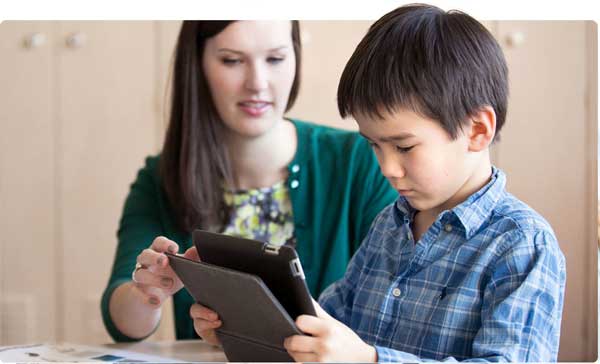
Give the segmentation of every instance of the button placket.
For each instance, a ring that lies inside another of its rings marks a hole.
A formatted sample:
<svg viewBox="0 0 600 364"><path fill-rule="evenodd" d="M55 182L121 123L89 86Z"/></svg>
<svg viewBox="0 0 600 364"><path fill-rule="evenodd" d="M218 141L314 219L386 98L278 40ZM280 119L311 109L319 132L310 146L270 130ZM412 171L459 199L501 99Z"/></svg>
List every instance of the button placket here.
<svg viewBox="0 0 600 364"><path fill-rule="evenodd" d="M292 189L296 189L298 188L300 184L298 175L300 170L300 165L298 164L293 164L289 169L291 173L290 178L289 187Z"/></svg>

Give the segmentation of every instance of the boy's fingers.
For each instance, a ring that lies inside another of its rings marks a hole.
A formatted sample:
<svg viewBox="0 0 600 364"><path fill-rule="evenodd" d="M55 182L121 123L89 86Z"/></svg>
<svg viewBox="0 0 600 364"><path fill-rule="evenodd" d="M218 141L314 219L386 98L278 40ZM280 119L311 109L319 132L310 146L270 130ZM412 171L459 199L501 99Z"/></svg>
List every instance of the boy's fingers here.
<svg viewBox="0 0 600 364"><path fill-rule="evenodd" d="M195 319L194 321L194 325L199 332L211 332L222 325L222 322L219 320L213 321L209 321L201 319Z"/></svg>
<svg viewBox="0 0 600 364"><path fill-rule="evenodd" d="M215 329L221 326L223 322L219 321L210 322L208 321L199 319L195 319L193 322L194 328L197 334L206 341L213 345L220 345Z"/></svg>
<svg viewBox="0 0 600 364"><path fill-rule="evenodd" d="M292 352L288 351L288 352L295 362L304 363L312 363L317 362L319 361L317 355L313 353Z"/></svg>
<svg viewBox="0 0 600 364"><path fill-rule="evenodd" d="M320 337L325 336L330 332L330 328L326 321L322 318L309 315L301 315L296 319L296 324L301 331L305 333Z"/></svg>
<svg viewBox="0 0 600 364"><path fill-rule="evenodd" d="M214 321L219 319L219 318L218 314L214 311L206 307L199 304L193 304L190 308L190 316L194 319L201 319L210 321Z"/></svg>
<svg viewBox="0 0 600 364"><path fill-rule="evenodd" d="M289 337L284 340L284 346L286 350L295 352L300 353L312 353L317 352L318 338L302 335L295 335L290 337Z"/></svg>
<svg viewBox="0 0 600 364"><path fill-rule="evenodd" d="M313 299L312 298L314 308L317 315L317 317L332 319L332 318L318 303L318 302Z"/></svg>
<svg viewBox="0 0 600 364"><path fill-rule="evenodd" d="M184 254L183 256L186 258L197 261L201 261L200 260L196 247L192 247L188 249L187 249Z"/></svg>

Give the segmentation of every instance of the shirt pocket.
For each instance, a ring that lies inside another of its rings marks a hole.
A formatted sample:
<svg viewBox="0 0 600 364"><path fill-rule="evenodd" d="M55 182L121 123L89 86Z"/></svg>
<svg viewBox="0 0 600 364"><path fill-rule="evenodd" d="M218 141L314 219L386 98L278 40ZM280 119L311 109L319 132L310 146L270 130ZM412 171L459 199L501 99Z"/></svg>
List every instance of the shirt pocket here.
<svg viewBox="0 0 600 364"><path fill-rule="evenodd" d="M438 294L434 301L433 308L430 313L429 319L440 332L461 332L463 336L474 336L481 326L481 309L482 303L481 292L476 288L464 286L447 286L438 290Z"/></svg>

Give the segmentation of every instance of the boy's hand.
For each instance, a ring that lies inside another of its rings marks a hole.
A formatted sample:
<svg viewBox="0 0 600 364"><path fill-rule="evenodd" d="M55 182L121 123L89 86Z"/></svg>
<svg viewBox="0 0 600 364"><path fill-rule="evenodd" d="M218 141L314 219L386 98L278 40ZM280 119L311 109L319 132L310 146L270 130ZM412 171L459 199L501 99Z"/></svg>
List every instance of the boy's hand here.
<svg viewBox="0 0 600 364"><path fill-rule="evenodd" d="M352 330L326 313L316 302L313 302L318 316L302 315L297 318L296 323L300 330L314 336L297 335L286 338L284 342L284 346L295 361L300 362L376 362L377 358L375 348L362 341Z"/></svg>
<svg viewBox="0 0 600 364"><path fill-rule="evenodd" d="M196 333L204 340L208 343L215 346L220 346L221 344L216 334L215 329L219 328L222 324L217 313L200 304L194 303L190 309L190 315L193 320Z"/></svg>

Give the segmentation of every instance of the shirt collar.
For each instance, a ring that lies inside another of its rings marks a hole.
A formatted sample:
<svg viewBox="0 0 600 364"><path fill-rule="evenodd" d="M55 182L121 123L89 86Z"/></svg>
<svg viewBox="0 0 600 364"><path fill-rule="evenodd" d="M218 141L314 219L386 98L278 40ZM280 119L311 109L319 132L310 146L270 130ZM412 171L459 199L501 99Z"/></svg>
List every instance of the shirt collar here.
<svg viewBox="0 0 600 364"><path fill-rule="evenodd" d="M463 227L467 239L471 237L491 215L495 207L505 191L506 179L504 172L492 165L492 173L491 180L482 188L470 196L465 201L448 211L455 216ZM394 216L396 223L401 224L407 223L413 220L414 215L417 211L409 204L405 197L400 196L395 203L395 212ZM447 210L438 215L438 220L445 215L449 215Z"/></svg>

